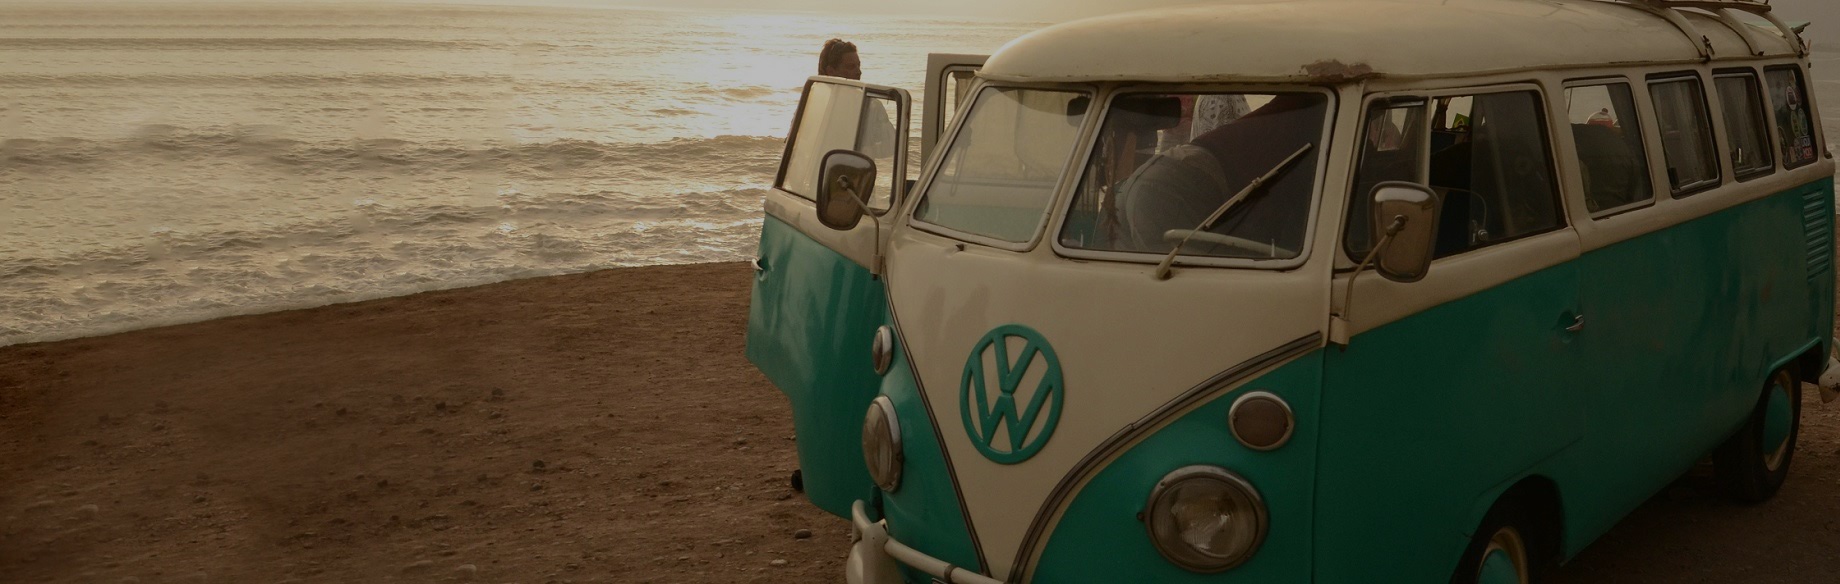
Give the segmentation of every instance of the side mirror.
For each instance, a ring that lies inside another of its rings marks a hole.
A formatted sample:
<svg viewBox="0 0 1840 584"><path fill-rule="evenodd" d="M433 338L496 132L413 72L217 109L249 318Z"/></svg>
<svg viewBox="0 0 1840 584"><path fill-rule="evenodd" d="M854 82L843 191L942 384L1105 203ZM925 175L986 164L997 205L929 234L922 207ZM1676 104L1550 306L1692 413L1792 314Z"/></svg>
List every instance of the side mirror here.
<svg viewBox="0 0 1840 584"><path fill-rule="evenodd" d="M875 162L863 154L848 150L832 150L821 159L821 171L816 191L818 218L823 225L841 231L853 229L868 211L867 203L875 184L876 173Z"/></svg>
<svg viewBox="0 0 1840 584"><path fill-rule="evenodd" d="M1437 196L1429 188L1411 183L1394 181L1382 183L1376 186L1373 192L1373 206L1374 232L1382 235L1375 268L1383 277L1396 282L1415 282L1425 277L1434 255L1440 207Z"/></svg>

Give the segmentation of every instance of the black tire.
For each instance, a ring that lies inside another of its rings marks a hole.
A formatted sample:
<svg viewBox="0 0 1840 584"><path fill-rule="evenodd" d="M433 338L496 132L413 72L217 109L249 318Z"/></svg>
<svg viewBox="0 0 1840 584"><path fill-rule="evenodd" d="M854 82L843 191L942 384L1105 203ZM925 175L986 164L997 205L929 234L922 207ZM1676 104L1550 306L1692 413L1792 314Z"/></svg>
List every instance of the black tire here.
<svg viewBox="0 0 1840 584"><path fill-rule="evenodd" d="M1792 371L1785 369L1772 373L1744 425L1714 452L1715 475L1721 491L1728 497L1741 503L1756 504L1769 500L1777 493L1787 476L1799 433L1801 402L1801 384ZM1791 414L1786 441L1777 449L1766 451L1765 436L1772 394L1779 389L1786 395Z"/></svg>
<svg viewBox="0 0 1840 584"><path fill-rule="evenodd" d="M1504 499L1484 518L1451 579L1452 584L1478 584L1483 560L1499 547L1513 559L1516 567L1523 572L1521 582L1531 584L1546 582L1554 565L1550 537L1543 523L1525 506L1512 499Z"/></svg>

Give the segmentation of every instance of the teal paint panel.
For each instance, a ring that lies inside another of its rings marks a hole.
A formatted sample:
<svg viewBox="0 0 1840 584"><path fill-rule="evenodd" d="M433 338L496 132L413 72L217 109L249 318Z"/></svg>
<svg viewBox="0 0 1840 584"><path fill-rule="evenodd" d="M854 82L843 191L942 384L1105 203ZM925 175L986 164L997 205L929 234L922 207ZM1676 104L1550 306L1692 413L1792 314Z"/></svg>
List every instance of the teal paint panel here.
<svg viewBox="0 0 1840 584"><path fill-rule="evenodd" d="M1568 261L1353 337L1349 347L1326 349L1315 521L1316 582L1440 582L1448 580L1493 497L1531 469L1536 471L1582 435L1582 393L1574 372L1574 337L1563 328L1573 323L1579 278L1575 264Z"/></svg>
<svg viewBox="0 0 1840 584"><path fill-rule="evenodd" d="M880 380L872 369L870 349L875 329L887 319L887 301L884 286L863 267L811 239L784 222L768 215L763 223L759 252L763 270L757 273L751 297L745 354L791 401L799 458L806 494L820 509L848 519L853 501L869 499L875 489L865 466L861 445L861 429L867 407L878 391Z"/></svg>
<svg viewBox="0 0 1840 584"><path fill-rule="evenodd" d="M1208 402L1158 430L1108 464L1076 494L1048 540L1032 581L1046 583L1101 582L1310 582L1315 460L1319 427L1317 414L1323 352L1307 354ZM1247 563L1217 575L1189 572L1164 559L1150 541L1146 524L1138 519L1155 484L1172 470L1197 463L1220 466L1240 474L1257 488L1269 508L1269 530L1262 546ZM1234 399L1247 391L1265 390L1281 396L1292 408L1299 423L1290 443L1272 452L1257 452L1240 445L1230 434L1226 416Z"/></svg>
<svg viewBox="0 0 1840 584"><path fill-rule="evenodd" d="M1582 307L1591 325L1578 341L1584 381L1590 387L1589 430L1557 478L1566 499L1566 555L1574 555L1653 494L1682 474L1739 427L1756 403L1770 368L1811 342L1828 338L1832 325L1832 179L1828 179L1587 253L1580 258ZM1824 232L1810 233L1806 226L1811 219ZM1821 246L1821 253L1811 257L1809 247ZM1811 200L1816 218L1807 217Z"/></svg>
<svg viewBox="0 0 1840 584"><path fill-rule="evenodd" d="M939 429L924 402L914 374L903 350L897 349L888 374L882 379L882 391L893 403L900 426L905 462L902 483L895 491L882 494L883 514L892 538L921 552L959 567L983 571L970 531L938 433Z"/></svg>

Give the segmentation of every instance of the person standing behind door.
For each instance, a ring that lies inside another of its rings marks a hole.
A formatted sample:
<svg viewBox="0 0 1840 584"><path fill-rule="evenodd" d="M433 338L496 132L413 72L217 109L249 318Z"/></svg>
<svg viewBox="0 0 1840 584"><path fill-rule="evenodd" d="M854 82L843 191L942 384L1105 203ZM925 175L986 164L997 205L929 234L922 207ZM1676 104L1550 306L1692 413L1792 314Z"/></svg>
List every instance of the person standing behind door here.
<svg viewBox="0 0 1840 584"><path fill-rule="evenodd" d="M880 99L869 99L867 105L870 110L868 127L863 128L859 146L863 153L877 160L893 156L895 137L894 127L888 123L887 110ZM837 38L826 41L820 53L818 73L822 75L860 81L862 75L861 62L855 44Z"/></svg>
<svg viewBox="0 0 1840 584"><path fill-rule="evenodd" d="M820 54L818 74L827 76L838 77L853 80L861 80L861 63L855 44L835 38L825 42Z"/></svg>

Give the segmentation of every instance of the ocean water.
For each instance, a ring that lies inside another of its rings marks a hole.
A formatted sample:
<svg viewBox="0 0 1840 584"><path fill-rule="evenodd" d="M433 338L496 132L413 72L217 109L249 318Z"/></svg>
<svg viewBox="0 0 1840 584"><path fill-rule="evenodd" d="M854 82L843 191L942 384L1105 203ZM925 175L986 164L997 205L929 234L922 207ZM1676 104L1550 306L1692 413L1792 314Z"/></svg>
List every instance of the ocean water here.
<svg viewBox="0 0 1840 584"><path fill-rule="evenodd" d="M620 266L738 260L750 257L758 236L762 190L770 184L803 80L814 72L817 48L836 35L860 46L866 79L919 90L927 52L987 53L1038 24L793 14L415 5L163 5L122 6L0 5L0 345L82 336L166 324Z"/></svg>
<svg viewBox="0 0 1840 584"><path fill-rule="evenodd" d="M1040 24L939 19L771 13L416 5L303 4L0 5L0 345L68 338L159 325L618 266L738 260L750 257L758 235L761 195L770 183L803 79L814 72L816 51L825 39L841 35L861 46L866 79L920 92L927 52L987 53ZM1815 90L1831 137L1840 129L1840 52L1817 54Z"/></svg>

